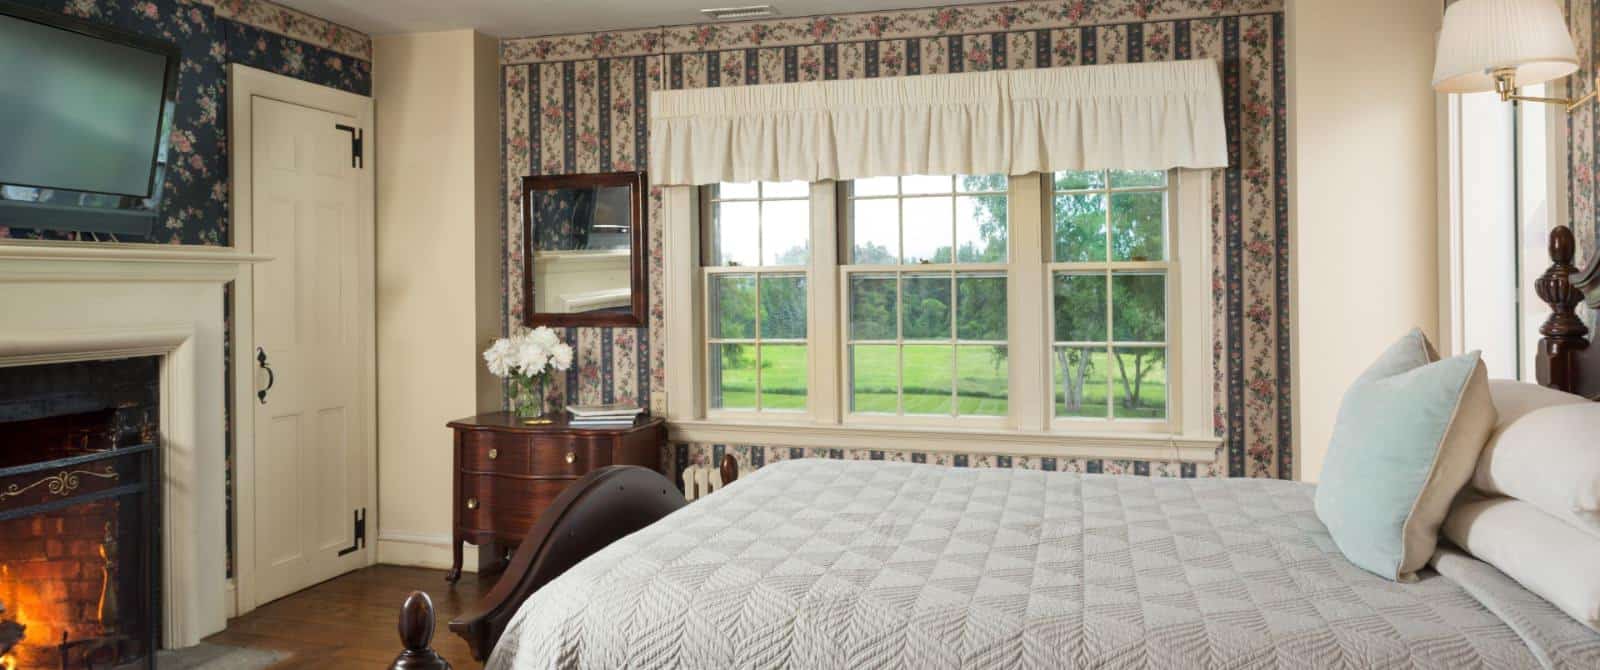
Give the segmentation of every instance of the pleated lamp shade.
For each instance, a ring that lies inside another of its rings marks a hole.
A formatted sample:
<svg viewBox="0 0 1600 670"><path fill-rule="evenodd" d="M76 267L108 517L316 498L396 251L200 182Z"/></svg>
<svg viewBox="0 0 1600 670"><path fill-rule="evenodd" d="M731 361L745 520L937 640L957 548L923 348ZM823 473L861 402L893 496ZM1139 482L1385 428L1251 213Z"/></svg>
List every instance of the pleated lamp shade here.
<svg viewBox="0 0 1600 670"><path fill-rule="evenodd" d="M1570 75L1579 67L1574 43L1555 0L1458 0L1446 10L1440 35L1432 84L1435 90L1446 93L1472 93L1496 90L1493 71L1505 68L1513 69L1515 87L1533 85Z"/></svg>

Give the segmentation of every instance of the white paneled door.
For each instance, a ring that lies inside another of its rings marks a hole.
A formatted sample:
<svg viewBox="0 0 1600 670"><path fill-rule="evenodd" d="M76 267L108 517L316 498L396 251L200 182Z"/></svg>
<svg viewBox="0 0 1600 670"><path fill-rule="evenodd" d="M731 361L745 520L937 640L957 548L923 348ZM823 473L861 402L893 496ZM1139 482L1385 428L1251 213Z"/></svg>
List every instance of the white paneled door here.
<svg viewBox="0 0 1600 670"><path fill-rule="evenodd" d="M350 117L263 97L251 99L252 240L255 253L273 258L255 267L252 285L256 381L254 428L254 557L257 602L266 602L365 565L367 554L357 528L363 527L371 467L367 445L374 438L366 421L372 378L370 335L373 320L372 235L369 210L360 202L362 169L355 157L358 123Z"/></svg>

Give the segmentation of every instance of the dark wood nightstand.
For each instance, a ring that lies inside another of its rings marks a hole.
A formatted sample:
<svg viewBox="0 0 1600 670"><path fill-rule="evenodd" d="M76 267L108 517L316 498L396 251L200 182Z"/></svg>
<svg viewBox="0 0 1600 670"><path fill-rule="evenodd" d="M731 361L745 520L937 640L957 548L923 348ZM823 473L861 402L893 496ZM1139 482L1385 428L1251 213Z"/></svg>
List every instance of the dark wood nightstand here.
<svg viewBox="0 0 1600 670"><path fill-rule="evenodd" d="M592 470L609 465L636 465L660 470L660 448L667 440L665 420L643 415L628 427L606 428L570 427L564 414L546 425L527 425L507 411L454 420L447 425L454 430L453 565L446 578L452 582L460 578L464 541L479 546L479 574L490 574L501 571L510 551L523 539L543 511L565 487Z"/></svg>

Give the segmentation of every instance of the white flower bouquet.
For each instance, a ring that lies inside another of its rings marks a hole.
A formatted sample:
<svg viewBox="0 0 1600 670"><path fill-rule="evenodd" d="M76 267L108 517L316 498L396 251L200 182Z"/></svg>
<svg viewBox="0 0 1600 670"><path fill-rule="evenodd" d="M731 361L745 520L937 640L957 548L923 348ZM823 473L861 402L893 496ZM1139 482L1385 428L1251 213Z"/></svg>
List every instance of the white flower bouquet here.
<svg viewBox="0 0 1600 670"><path fill-rule="evenodd" d="M510 381L514 388L517 413L522 416L540 416L543 412L545 385L553 372L564 372L571 367L574 352L571 346L562 342L552 329L542 326L532 329L518 328L510 336L496 340L482 355L491 374Z"/></svg>

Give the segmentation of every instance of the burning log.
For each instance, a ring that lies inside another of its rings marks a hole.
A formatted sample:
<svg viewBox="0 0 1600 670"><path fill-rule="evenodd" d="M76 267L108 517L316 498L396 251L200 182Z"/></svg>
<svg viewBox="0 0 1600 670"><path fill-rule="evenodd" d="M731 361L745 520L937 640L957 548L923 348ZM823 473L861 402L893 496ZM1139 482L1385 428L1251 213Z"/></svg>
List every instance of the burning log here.
<svg viewBox="0 0 1600 670"><path fill-rule="evenodd" d="M6 655L22 640L26 626L15 621L7 620L0 620L0 656ZM6 612L4 605L0 603L0 616Z"/></svg>

